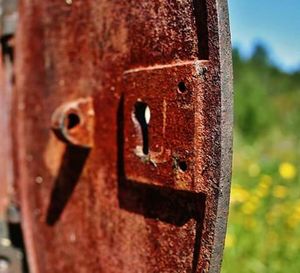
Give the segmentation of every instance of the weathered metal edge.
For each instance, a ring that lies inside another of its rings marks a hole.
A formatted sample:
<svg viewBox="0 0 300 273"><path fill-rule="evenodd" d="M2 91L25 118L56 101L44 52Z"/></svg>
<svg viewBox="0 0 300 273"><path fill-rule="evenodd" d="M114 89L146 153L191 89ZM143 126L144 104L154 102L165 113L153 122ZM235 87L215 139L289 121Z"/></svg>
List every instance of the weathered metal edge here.
<svg viewBox="0 0 300 273"><path fill-rule="evenodd" d="M216 273L220 272L221 268L227 225L227 221L229 208L230 194L232 163L233 129L233 91L232 52L230 30L228 5L227 0L216 0L216 7L218 16L219 50L221 81L221 159L220 180L219 185L220 189L218 199L217 215L215 225L215 230L211 257L209 273Z"/></svg>

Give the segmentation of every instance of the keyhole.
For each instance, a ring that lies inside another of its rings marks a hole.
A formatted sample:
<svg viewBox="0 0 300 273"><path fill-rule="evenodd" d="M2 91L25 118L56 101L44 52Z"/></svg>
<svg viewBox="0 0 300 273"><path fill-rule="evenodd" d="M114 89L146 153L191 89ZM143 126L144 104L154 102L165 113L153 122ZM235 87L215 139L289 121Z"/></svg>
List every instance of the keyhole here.
<svg viewBox="0 0 300 273"><path fill-rule="evenodd" d="M149 106L145 103L141 101L137 101L135 104L135 109L134 114L137 121L138 121L141 128L143 143L143 145L142 150L145 155L148 155L149 151L149 145L148 126L150 121L151 115Z"/></svg>

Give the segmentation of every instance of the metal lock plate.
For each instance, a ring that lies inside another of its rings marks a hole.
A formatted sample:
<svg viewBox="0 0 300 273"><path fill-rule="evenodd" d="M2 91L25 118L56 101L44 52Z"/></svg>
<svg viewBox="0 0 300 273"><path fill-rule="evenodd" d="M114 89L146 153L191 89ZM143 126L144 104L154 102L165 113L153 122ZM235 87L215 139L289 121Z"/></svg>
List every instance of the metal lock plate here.
<svg viewBox="0 0 300 273"><path fill-rule="evenodd" d="M202 113L201 100L203 90L202 85L202 80L199 74L199 67L204 64L200 62L189 62L163 66L144 68L125 72L124 77L125 109L125 153L124 160L126 177L131 180L154 185L165 186L181 190L194 190L195 138L195 109Z"/></svg>

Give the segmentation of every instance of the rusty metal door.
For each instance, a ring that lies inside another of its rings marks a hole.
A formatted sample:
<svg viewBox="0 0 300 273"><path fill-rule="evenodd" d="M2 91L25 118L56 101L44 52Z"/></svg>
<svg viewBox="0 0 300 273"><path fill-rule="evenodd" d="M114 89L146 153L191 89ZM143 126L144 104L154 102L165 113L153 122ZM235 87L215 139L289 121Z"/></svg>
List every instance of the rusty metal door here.
<svg viewBox="0 0 300 273"><path fill-rule="evenodd" d="M226 228L230 185L232 116L231 53L227 5L226 0L160 0L124 1L94 0L56 0L46 1L22 0L19 9L18 29L15 35L14 79L13 132L14 181L21 210L22 225L29 266L32 273L58 272L148 273L219 272Z"/></svg>

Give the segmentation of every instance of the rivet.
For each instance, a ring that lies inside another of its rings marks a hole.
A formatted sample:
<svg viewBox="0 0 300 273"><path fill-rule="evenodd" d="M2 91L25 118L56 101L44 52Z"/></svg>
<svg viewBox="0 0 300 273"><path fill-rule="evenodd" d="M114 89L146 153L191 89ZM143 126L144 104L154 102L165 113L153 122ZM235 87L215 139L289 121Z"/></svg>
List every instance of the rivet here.
<svg viewBox="0 0 300 273"><path fill-rule="evenodd" d="M43 182L43 177L39 176L35 178L35 182L38 184L42 184Z"/></svg>

